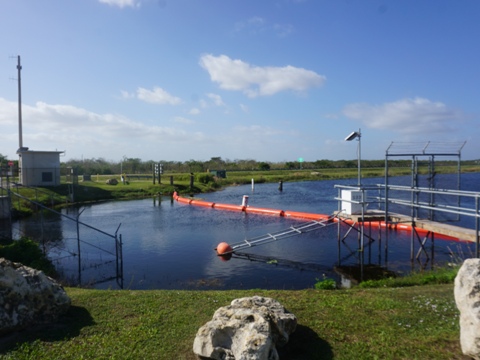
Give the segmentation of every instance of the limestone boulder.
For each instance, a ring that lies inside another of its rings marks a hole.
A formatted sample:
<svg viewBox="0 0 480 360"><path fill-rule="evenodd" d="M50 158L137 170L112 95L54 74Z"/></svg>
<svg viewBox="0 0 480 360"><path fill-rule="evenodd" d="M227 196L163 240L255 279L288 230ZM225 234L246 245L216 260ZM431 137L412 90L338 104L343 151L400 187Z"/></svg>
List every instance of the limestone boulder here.
<svg viewBox="0 0 480 360"><path fill-rule="evenodd" d="M193 346L193 351L199 359L234 360L279 360L277 346L283 346L288 342L290 334L295 331L297 323L295 315L286 310L279 302L273 299L259 296L252 296L233 300L229 306L221 307L214 313L213 318L198 330Z"/></svg>
<svg viewBox="0 0 480 360"><path fill-rule="evenodd" d="M24 266L19 263L15 263L0 257L0 335L37 324L54 322L58 317L66 312L70 308L71 301L62 287L55 281L40 271Z"/></svg>
<svg viewBox="0 0 480 360"><path fill-rule="evenodd" d="M480 259L466 259L461 267L455 279L454 294L457 307L460 312L460 342L463 353L475 359L480 360Z"/></svg>

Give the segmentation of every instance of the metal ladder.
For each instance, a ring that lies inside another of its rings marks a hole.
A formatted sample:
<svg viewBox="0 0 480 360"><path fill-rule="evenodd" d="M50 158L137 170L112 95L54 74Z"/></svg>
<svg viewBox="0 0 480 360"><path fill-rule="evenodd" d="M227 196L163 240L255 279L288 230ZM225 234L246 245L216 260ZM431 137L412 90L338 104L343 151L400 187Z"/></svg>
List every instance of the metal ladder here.
<svg viewBox="0 0 480 360"><path fill-rule="evenodd" d="M318 230L337 223L333 220L338 216L332 215L327 218L322 220L316 220L312 221L296 226L292 226L287 229L248 239L230 245L232 249L230 252L225 253L225 255L243 249L265 244L301 234L312 231Z"/></svg>

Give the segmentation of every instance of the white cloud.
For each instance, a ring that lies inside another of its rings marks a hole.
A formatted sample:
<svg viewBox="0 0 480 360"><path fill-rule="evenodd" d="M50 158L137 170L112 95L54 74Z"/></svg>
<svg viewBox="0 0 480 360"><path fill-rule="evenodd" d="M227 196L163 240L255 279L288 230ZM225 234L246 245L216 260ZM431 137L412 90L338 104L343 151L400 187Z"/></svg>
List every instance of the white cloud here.
<svg viewBox="0 0 480 360"><path fill-rule="evenodd" d="M335 120L339 118L339 115L334 113L326 113L328 114L324 114L323 117L330 120Z"/></svg>
<svg viewBox="0 0 480 360"><path fill-rule="evenodd" d="M351 119L358 120L367 126L374 129L386 129L397 132L406 134L423 133L433 133L450 132L456 129L459 125L459 121L463 121L465 117L461 111L449 108L444 104L440 102L434 102L424 98L417 97L412 99L404 99L393 102L380 105L372 105L364 103L356 103L347 105L343 110L343 114Z"/></svg>
<svg viewBox="0 0 480 360"><path fill-rule="evenodd" d="M191 120L183 117L178 116L174 118L174 122L178 123L185 124L189 125L194 123L195 122Z"/></svg>
<svg viewBox="0 0 480 360"><path fill-rule="evenodd" d="M207 102L203 99L200 99L199 102L200 107L204 109L208 107L208 106Z"/></svg>
<svg viewBox="0 0 480 360"><path fill-rule="evenodd" d="M0 123L4 126L18 124L18 105L17 105L2 98L0 98Z"/></svg>
<svg viewBox="0 0 480 360"><path fill-rule="evenodd" d="M121 97L124 99L128 99L135 98L135 94L130 93L127 91L122 90L121 93Z"/></svg>
<svg viewBox="0 0 480 360"><path fill-rule="evenodd" d="M248 126L237 126L233 129L237 135L242 133L247 134L252 137L262 138L267 137L273 137L289 133L281 129L266 126L254 125Z"/></svg>
<svg viewBox="0 0 480 360"><path fill-rule="evenodd" d="M294 28L293 26L289 24L285 25L281 24L275 24L273 28L279 37L285 37L289 35L294 32Z"/></svg>
<svg viewBox="0 0 480 360"><path fill-rule="evenodd" d="M225 106L225 104L222 99L220 95L215 94L211 93L208 93L207 96L209 98L213 101L216 106Z"/></svg>
<svg viewBox="0 0 480 360"><path fill-rule="evenodd" d="M256 16L250 18L245 21L240 21L235 24L235 31L237 32L241 32L246 31L250 33L257 33L263 31L265 28L265 21L263 18Z"/></svg>
<svg viewBox="0 0 480 360"><path fill-rule="evenodd" d="M201 111L197 108L192 108L189 112L190 115L197 115L201 113Z"/></svg>
<svg viewBox="0 0 480 360"><path fill-rule="evenodd" d="M262 158L268 160L280 160L288 157L292 150L284 143L296 135L282 128L263 126L246 126L234 127L215 132L192 131L189 125L196 123L187 117L172 117L169 125L165 126L141 122L121 115L110 113L99 113L75 106L42 102L38 102L32 105L23 103L23 145L33 150L56 150L65 151L65 156L62 160L85 158L119 159L123 155L140 158L144 160L161 159L184 161L188 159L208 160L222 148L224 158L256 158L261 154ZM0 133L1 153L12 159L17 158L18 141L17 102L0 99L0 122L3 128ZM225 142L230 145L225 149ZM245 143L250 145L245 149Z"/></svg>
<svg viewBox="0 0 480 360"><path fill-rule="evenodd" d="M255 26L263 26L265 23L265 19L261 18L263 17L256 16L254 16L247 20L247 23L251 24Z"/></svg>
<svg viewBox="0 0 480 360"><path fill-rule="evenodd" d="M280 37L284 37L290 34L294 31L294 27L290 24L278 24L270 25L267 20L258 16L254 16L244 21L240 21L235 24L235 32L247 33L251 35L256 35L264 33L273 33Z"/></svg>
<svg viewBox="0 0 480 360"><path fill-rule="evenodd" d="M139 7L140 5L140 1L134 0L99 0L100 3L103 3L112 6L116 6L121 8L128 7Z"/></svg>
<svg viewBox="0 0 480 360"><path fill-rule="evenodd" d="M249 113L249 109L248 106L244 105L245 104L240 104L240 107L243 112L248 114Z"/></svg>
<svg viewBox="0 0 480 360"><path fill-rule="evenodd" d="M137 98L141 100L149 103L160 104L164 104L177 105L182 103L182 100L179 98L171 95L160 87L154 87L153 92L152 90L148 90L144 88L137 88Z"/></svg>
<svg viewBox="0 0 480 360"><path fill-rule="evenodd" d="M24 118L27 119L25 128L28 133L43 134L51 134L48 138L60 140L59 136L72 134L73 129L77 137L88 139L92 137L100 137L104 139L114 139L118 137L127 137L125 138L152 136L153 134L158 135L172 135L176 132L166 127L150 126L134 121L122 116L114 114L99 114L84 109L69 105L53 105L42 102L38 102L33 106L23 106L23 110ZM34 122L27 121L35 118Z"/></svg>
<svg viewBox="0 0 480 360"><path fill-rule="evenodd" d="M193 141L203 142L205 138L204 134L200 132L193 133L174 126L160 126L141 123L120 115L108 113L100 114L70 105L54 105L43 102L37 102L33 107L24 103L22 107L23 119L23 145L33 150L66 150L69 155L78 156L84 154L88 157L103 157L118 153L118 149L123 148L122 152L131 151L141 145L144 157L148 159L147 149L157 146L160 138L163 146L183 144ZM2 153L8 152L12 158L18 147L18 134L16 110L18 104L0 98L0 120L2 124ZM183 123L190 123L188 119L176 118L174 122ZM7 133L9 137L3 138Z"/></svg>
<svg viewBox="0 0 480 360"><path fill-rule="evenodd" d="M237 91L241 91L250 97L264 96L273 95L279 92L291 90L292 91L302 92L308 90L309 88L321 86L326 80L325 76L319 75L313 71L294 67L289 65L284 67L263 67L253 66L241 60L232 60L227 55L214 56L210 54L201 57L200 64L210 75L211 80L219 84L220 88L227 90Z"/></svg>

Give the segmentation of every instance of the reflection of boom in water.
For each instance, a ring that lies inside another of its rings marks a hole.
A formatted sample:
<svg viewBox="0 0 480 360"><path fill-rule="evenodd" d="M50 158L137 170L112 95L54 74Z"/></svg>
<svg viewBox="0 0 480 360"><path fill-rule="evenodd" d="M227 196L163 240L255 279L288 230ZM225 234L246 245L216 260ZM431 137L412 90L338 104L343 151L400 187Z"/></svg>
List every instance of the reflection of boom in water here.
<svg viewBox="0 0 480 360"><path fill-rule="evenodd" d="M334 221L335 215L332 215L322 220L315 220L296 226L292 226L287 229L249 239L246 239L240 242L230 245L226 243L220 243L216 248L218 256L219 255L225 256L234 253L238 250L265 244L312 231L324 228L335 223Z"/></svg>
<svg viewBox="0 0 480 360"><path fill-rule="evenodd" d="M252 261L264 263L282 267L295 268L295 269L316 272L324 272L331 271L331 267L317 264L309 263L305 263L284 259L265 256L247 253L240 252L236 252L230 257L234 259L239 259Z"/></svg>

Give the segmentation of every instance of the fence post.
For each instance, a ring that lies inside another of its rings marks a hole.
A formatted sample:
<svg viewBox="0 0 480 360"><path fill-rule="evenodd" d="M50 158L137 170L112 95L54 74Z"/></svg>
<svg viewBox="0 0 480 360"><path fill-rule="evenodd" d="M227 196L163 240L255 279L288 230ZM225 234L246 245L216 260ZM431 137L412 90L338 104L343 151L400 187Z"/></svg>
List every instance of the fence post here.
<svg viewBox="0 0 480 360"><path fill-rule="evenodd" d="M76 223L77 237L77 241L78 261L78 283L80 287L81 285L81 256L80 239L79 220L79 218L85 209L82 209L78 214L76 217Z"/></svg>
<svg viewBox="0 0 480 360"><path fill-rule="evenodd" d="M123 257L122 240L122 236L121 234L117 236L117 234L115 234L115 238L116 258L116 276L117 284L121 287L119 288L123 289Z"/></svg>

